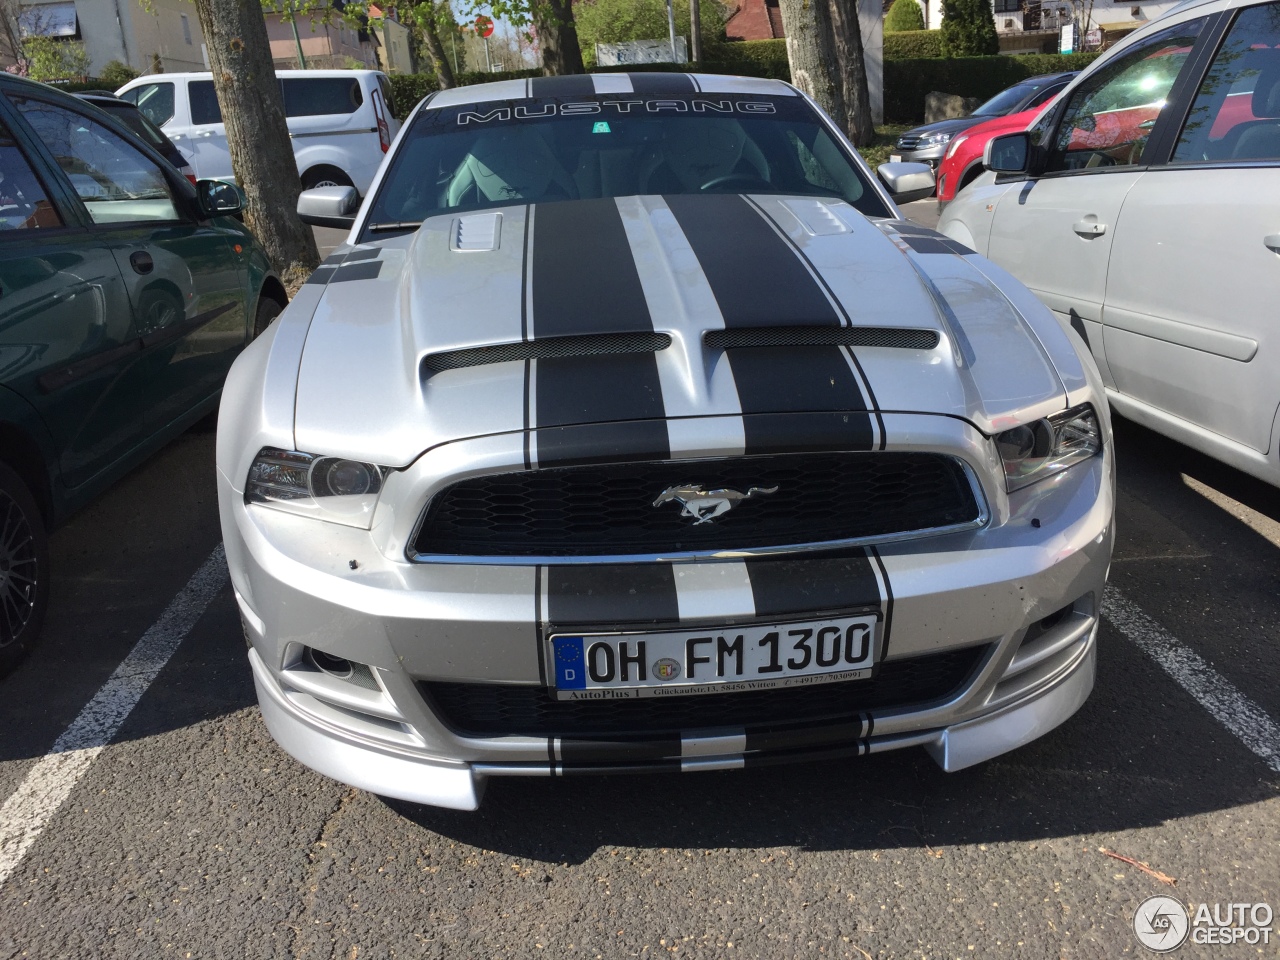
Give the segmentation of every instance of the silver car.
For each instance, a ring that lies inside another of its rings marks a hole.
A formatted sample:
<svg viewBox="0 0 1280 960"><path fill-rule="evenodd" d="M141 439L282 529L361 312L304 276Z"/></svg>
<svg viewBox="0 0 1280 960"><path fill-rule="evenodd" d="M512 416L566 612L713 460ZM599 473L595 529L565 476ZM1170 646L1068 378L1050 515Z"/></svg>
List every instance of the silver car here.
<svg viewBox="0 0 1280 960"><path fill-rule="evenodd" d="M718 770L924 747L948 771L981 762L1037 738L1070 717L1093 688L1098 610L1113 543L1113 455L1101 380L1082 343L1013 278L957 243L900 219L886 182L908 197L932 185L928 171L886 164L878 179L807 96L781 82L704 75L618 74L498 82L440 92L413 112L354 220L349 189L304 192L299 206L312 221L351 224L351 234L229 374L218 424L218 485L227 555L265 721L282 747L315 770L382 795L473 810L489 777Z"/></svg>
<svg viewBox="0 0 1280 960"><path fill-rule="evenodd" d="M1130 35L1092 64L1028 131L997 138L988 143L988 165L1006 172L977 181L948 207L938 229L1008 269L1086 340L1101 371L1109 401L1121 414L1276 486L1280 483L1280 337L1276 310L1280 291L1280 4L1239 0L1188 2Z"/></svg>

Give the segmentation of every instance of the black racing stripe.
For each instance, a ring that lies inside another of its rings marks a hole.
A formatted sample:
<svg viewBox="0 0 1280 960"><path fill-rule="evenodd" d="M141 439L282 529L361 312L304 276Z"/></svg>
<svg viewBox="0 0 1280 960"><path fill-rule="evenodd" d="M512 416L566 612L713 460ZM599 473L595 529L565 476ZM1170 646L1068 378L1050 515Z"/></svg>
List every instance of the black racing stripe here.
<svg viewBox="0 0 1280 960"><path fill-rule="evenodd" d="M534 226L531 275L532 335L536 338L620 332L652 332L653 324L621 217L613 198L543 205L537 208ZM544 429L569 425L638 420L664 420L665 412L656 357L652 354L620 354L602 356L550 358L537 360L535 417L538 434L538 460L542 462L544 445L550 458L572 455L559 435L544 435ZM664 426L660 444L656 430L651 444L665 458L668 454Z"/></svg>
<svg viewBox="0 0 1280 960"><path fill-rule="evenodd" d="M337 268L336 266L330 266L320 265L316 269L305 282L307 284L327 284Z"/></svg>
<svg viewBox="0 0 1280 960"><path fill-rule="evenodd" d="M566 764L599 763L627 763L650 760L678 759L681 755L681 741L677 735L669 738L634 740L581 740L563 739L560 743L561 761Z"/></svg>
<svg viewBox="0 0 1280 960"><path fill-rule="evenodd" d="M677 773L682 772L679 759L651 762L640 762L632 764L594 763L562 764L560 770L560 776L585 775L628 774Z"/></svg>
<svg viewBox="0 0 1280 960"><path fill-rule="evenodd" d="M666 422L661 420L642 420L617 423L585 424L538 429L538 467L581 465L637 460L664 460L670 457L669 437Z"/></svg>
<svg viewBox="0 0 1280 960"><path fill-rule="evenodd" d="M344 262L345 258L345 254L332 254L321 261L321 266L337 266Z"/></svg>
<svg viewBox="0 0 1280 960"><path fill-rule="evenodd" d="M697 91L691 76L680 74L655 73L628 73L634 93L648 95L672 95L691 94Z"/></svg>
<svg viewBox="0 0 1280 960"><path fill-rule="evenodd" d="M842 321L818 284L788 244L744 198L735 195L669 195L663 197L690 244L713 291L727 327L799 325L804 326L840 326Z"/></svg>
<svg viewBox="0 0 1280 960"><path fill-rule="evenodd" d="M548 683L546 668L546 647L544 642L543 627L545 620L544 612L542 608L542 584L543 570L542 566L535 566L534 596L535 628L534 632L537 649L537 659L540 683L545 687Z"/></svg>
<svg viewBox="0 0 1280 960"><path fill-rule="evenodd" d="M888 651L893 621L894 605L894 598L891 582L885 565L876 546L868 547L868 553L880 572L884 585L885 595L883 605L883 612L884 618L880 656L880 660L884 659Z"/></svg>
<svg viewBox="0 0 1280 960"><path fill-rule="evenodd" d="M555 755L554 738L548 738L547 747L549 762L549 773L552 778L557 777L557 767Z"/></svg>
<svg viewBox="0 0 1280 960"><path fill-rule="evenodd" d="M830 761L857 757L866 753L862 743L854 743L846 746L805 751L786 751L770 753L744 754L744 769L752 769L787 764L809 762Z"/></svg>
<svg viewBox="0 0 1280 960"><path fill-rule="evenodd" d="M902 239L916 252L922 254L954 254L965 255L973 252L968 248L943 236L922 236L907 234L902 234Z"/></svg>
<svg viewBox="0 0 1280 960"><path fill-rule="evenodd" d="M546 572L548 587L548 619L560 633L575 626L605 628L611 625L671 623L680 620L674 573L670 564L551 565Z"/></svg>
<svg viewBox="0 0 1280 960"><path fill-rule="evenodd" d="M634 260L616 202L611 198L538 205L535 216L531 275L533 315L532 334L536 337L563 336L618 332L651 332L653 327Z"/></svg>
<svg viewBox="0 0 1280 960"><path fill-rule="evenodd" d="M594 85L589 74L532 78L530 88L532 98L552 97L571 97L594 96Z"/></svg>
<svg viewBox="0 0 1280 960"><path fill-rule="evenodd" d="M344 262L349 263L365 260L378 258L383 250L377 247L371 248L363 248L350 251L346 254Z"/></svg>
<svg viewBox="0 0 1280 960"><path fill-rule="evenodd" d="M811 725L793 725L746 729L745 752L764 752L780 750L800 750L825 746L854 743L868 735L860 716L854 721L815 727Z"/></svg>
<svg viewBox="0 0 1280 960"><path fill-rule="evenodd" d="M348 262L337 268L331 282L335 283L346 281L364 280L376 278L379 274L382 264L380 260L366 260L362 262L350 263L350 256Z"/></svg>
<svg viewBox="0 0 1280 960"><path fill-rule="evenodd" d="M880 607L882 600L871 562L865 552L860 551L836 557L788 558L750 558L745 561L754 599L756 615L761 618L798 614L813 615L821 611L837 612L862 607Z"/></svg>
<svg viewBox="0 0 1280 960"><path fill-rule="evenodd" d="M767 451L773 453L810 452L837 450L867 451L871 449L874 439L870 420L859 411L844 411L828 413L799 413L757 414L743 417L747 452Z"/></svg>

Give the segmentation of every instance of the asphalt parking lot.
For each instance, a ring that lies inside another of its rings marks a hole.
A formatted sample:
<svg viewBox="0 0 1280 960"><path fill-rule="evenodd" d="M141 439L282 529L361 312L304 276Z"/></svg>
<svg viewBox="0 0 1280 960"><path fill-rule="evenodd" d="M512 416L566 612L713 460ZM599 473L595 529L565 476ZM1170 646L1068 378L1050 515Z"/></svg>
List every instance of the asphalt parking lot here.
<svg viewBox="0 0 1280 960"><path fill-rule="evenodd" d="M220 539L213 476L213 431L206 422L177 440L52 536L53 594L42 645L0 688L0 960L16 957L763 957L1104 957L1144 955L1130 927L1136 906L1162 893L1196 904L1267 902L1280 911L1280 625L1280 500L1275 490L1129 423L1118 423L1119 531L1094 694L1072 721L1030 746L960 774L944 774L919 750L841 763L690 776L494 781L479 813L465 814L385 801L311 773L276 748L259 717L234 601L215 553ZM1277 956L1275 937L1269 945L1183 946L1177 956ZM105 748L94 744L93 732L114 729ZM144 636L151 654L129 655Z"/></svg>

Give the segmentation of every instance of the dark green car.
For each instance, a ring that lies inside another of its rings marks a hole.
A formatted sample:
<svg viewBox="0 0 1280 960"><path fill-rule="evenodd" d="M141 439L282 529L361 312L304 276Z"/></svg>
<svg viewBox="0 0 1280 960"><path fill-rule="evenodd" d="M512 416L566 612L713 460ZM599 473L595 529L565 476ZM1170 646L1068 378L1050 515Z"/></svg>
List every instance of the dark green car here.
<svg viewBox="0 0 1280 960"><path fill-rule="evenodd" d="M287 294L248 230L231 216L242 203L235 187L210 180L193 185L117 120L85 103L46 86L0 74L0 676L12 669L34 642L43 620L49 585L47 530L193 423L216 409L226 371L248 340L282 310Z"/></svg>

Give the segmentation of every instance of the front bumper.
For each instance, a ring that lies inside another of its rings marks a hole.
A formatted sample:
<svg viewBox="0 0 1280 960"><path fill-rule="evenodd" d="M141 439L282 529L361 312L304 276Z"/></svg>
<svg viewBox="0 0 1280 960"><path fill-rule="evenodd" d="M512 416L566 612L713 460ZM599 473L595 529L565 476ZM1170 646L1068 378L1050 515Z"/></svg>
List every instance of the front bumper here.
<svg viewBox="0 0 1280 960"><path fill-rule="evenodd" d="M946 770L961 769L1027 743L1070 717L1092 689L1098 608L1110 560L1114 506L1111 450L1014 496L989 491L992 522L978 531L879 545L874 551L891 588L880 655L889 666L965 649L974 650L973 667L943 696L859 711L838 721L709 728L688 722L669 735L558 736L517 730L466 733L423 692L432 684L506 685L529 691L545 688L544 601L548 567L407 562L404 536L422 502L419 491L406 499L391 522L366 531L245 504L240 489L220 472L219 493L229 567L252 650L250 656L265 722L284 750L321 773L380 794L447 807L474 809L490 776L727 769L785 761L843 757L923 745ZM748 622L733 605L741 561L715 560L676 565L676 570L724 581L723 604L713 588L701 612L681 611L680 626ZM343 679L319 671L304 656L308 647L362 665L358 677ZM818 556L813 571L838 569ZM611 567L624 582L626 567Z"/></svg>
<svg viewBox="0 0 1280 960"><path fill-rule="evenodd" d="M929 164L936 172L943 158L948 145L944 143L940 145L911 149L900 148L895 145L890 152L892 156L901 158L901 162L916 162Z"/></svg>

